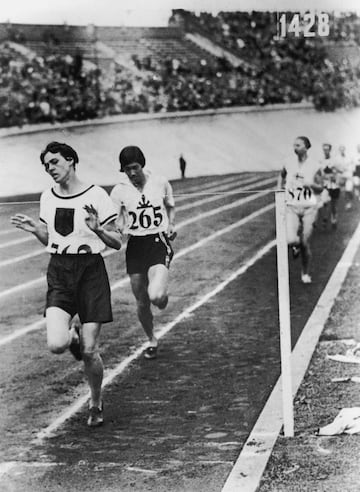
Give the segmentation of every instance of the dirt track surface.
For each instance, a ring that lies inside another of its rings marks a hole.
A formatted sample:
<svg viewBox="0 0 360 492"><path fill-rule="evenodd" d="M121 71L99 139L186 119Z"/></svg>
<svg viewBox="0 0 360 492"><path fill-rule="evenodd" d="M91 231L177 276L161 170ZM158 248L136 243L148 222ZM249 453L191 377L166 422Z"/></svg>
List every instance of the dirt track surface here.
<svg viewBox="0 0 360 492"><path fill-rule="evenodd" d="M0 387L3 397L0 410L1 444L1 462L18 462L2 479L2 490L34 492L81 491L183 491L220 491L279 374L279 335L277 313L276 257L274 248L193 313L183 319L162 339L159 357L154 361L136 360L107 387L104 393L106 422L102 428L89 431L86 426L86 407L55 431L54 436L36 444L31 441L85 389L81 365L73 361L68 353L59 358L48 354L43 330L31 332L0 348ZM174 261L171 272L171 301L165 313L156 313L156 325L159 329L219 285L274 237L274 210L270 208L243 225L234 228ZM314 238L314 284L307 286L300 284L300 262L291 262L292 327L294 344L357 224L359 207L358 203L351 212L340 211L342 218L337 231L316 231ZM106 368L114 367L145 340L136 320L134 304L128 285L113 292L114 322L104 327L102 333L102 351ZM273 194L261 195L254 200L193 222L181 230L175 243L175 253L199 240L273 203ZM38 287L1 300L4 335L41 318L45 286L40 283ZM5 288L45 273L47 255L38 255L28 262L3 268ZM229 196L178 213L178 222L238 200L239 196ZM124 259L121 253L107 257L106 262L112 283L124 277ZM203 186L217 178L193 180L175 184L179 193L194 185ZM5 251L7 258L20 254L20 245ZM5 224L9 210L5 208L0 220ZM27 251L38 246L29 242L22 246ZM268 178L270 174L261 174L258 181ZM197 199L189 197L183 204Z"/></svg>

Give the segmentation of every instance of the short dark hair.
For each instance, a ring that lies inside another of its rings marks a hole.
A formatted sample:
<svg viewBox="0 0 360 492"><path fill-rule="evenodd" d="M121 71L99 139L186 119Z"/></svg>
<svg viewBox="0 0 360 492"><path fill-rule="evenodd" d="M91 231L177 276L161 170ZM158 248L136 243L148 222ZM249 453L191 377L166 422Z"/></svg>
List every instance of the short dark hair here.
<svg viewBox="0 0 360 492"><path fill-rule="evenodd" d="M140 164L142 168L144 167L146 162L145 157L143 153L139 147L135 146L125 146L121 151L119 155L119 159L121 166L119 171L124 172L124 168L128 165L136 162Z"/></svg>
<svg viewBox="0 0 360 492"><path fill-rule="evenodd" d="M300 136L296 138L303 140L301 141L303 141L306 148L306 149L310 149L311 147L311 143L308 137L304 136Z"/></svg>
<svg viewBox="0 0 360 492"><path fill-rule="evenodd" d="M41 152L40 157L42 164L44 164L44 158L47 153L52 153L54 154L59 153L67 160L73 159L74 168L79 161L78 155L74 149L70 146L64 143L61 143L54 141L48 144L45 149Z"/></svg>
<svg viewBox="0 0 360 492"><path fill-rule="evenodd" d="M325 141L322 145L324 148L324 146L328 146L330 150L332 149L332 145L330 143L326 142Z"/></svg>

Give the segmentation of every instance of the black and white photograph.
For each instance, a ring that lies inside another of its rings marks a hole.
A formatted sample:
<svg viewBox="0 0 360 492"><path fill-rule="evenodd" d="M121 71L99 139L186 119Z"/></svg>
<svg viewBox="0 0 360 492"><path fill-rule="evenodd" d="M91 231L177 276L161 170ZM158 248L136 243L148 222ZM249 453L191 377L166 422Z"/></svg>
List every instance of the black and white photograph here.
<svg viewBox="0 0 360 492"><path fill-rule="evenodd" d="M347 492L360 492L360 5L357 0L155 0L151 2L136 0L12 0L0 6L0 492Z"/></svg>

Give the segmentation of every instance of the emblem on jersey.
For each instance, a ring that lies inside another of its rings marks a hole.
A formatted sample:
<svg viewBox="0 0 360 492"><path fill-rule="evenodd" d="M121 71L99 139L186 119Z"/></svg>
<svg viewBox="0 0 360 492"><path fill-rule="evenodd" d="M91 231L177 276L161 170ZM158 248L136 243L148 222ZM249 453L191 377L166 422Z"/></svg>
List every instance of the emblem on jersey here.
<svg viewBox="0 0 360 492"><path fill-rule="evenodd" d="M138 204L137 209L142 209L151 208L152 206L150 202L145 197L145 195L143 195L142 194L141 199Z"/></svg>
<svg viewBox="0 0 360 492"><path fill-rule="evenodd" d="M63 236L66 236L72 233L74 229L74 214L75 210L71 208L56 208L54 224L55 230L58 233Z"/></svg>

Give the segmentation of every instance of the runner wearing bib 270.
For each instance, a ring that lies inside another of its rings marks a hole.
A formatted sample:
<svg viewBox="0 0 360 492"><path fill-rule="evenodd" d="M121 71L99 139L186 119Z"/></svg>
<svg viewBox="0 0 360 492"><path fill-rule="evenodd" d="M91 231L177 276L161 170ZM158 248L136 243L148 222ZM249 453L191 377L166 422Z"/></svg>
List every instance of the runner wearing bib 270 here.
<svg viewBox="0 0 360 492"><path fill-rule="evenodd" d="M173 238L175 234L174 230L175 208L171 184L164 178L143 170L145 163L145 158L141 150L134 146L128 146L121 151L119 158L121 166L120 171L125 174L122 180L112 189L111 198L118 207L119 215L118 226L121 232L128 234L128 242L126 252L126 265L132 288L137 304L137 311L140 322L149 340L149 344L144 353L145 358L152 359L156 357L158 342L153 332L153 317L151 309L151 303L163 310L168 302L167 288L170 262L173 256L173 251L169 240Z"/></svg>
<svg viewBox="0 0 360 492"><path fill-rule="evenodd" d="M91 428L103 424L103 406L101 392L103 376L103 365L99 350L99 338L102 323L112 321L111 299L109 282L103 259L100 253L108 246L117 250L121 248L121 238L116 226L117 210L107 193L100 187L83 183L77 176L76 169L79 159L76 151L66 143L50 142L39 156L46 172L54 179L55 186L43 193L40 200L40 220L35 220L27 215L17 214L10 219L17 228L33 233L51 255L47 273L46 322L48 347L54 354L62 354L68 347L77 360L83 360L85 373L90 387L90 404L88 424Z"/></svg>
<svg viewBox="0 0 360 492"><path fill-rule="evenodd" d="M292 246L294 258L301 254L302 266L301 279L303 283L311 283L311 278L309 272L311 254L309 242L312 232L318 209L318 203L315 193L320 194L322 190L321 175L319 171L319 165L308 157L307 151L311 147L311 143L307 137L302 136L297 138L294 143L294 151L297 156L296 162L291 162L282 169L279 184L282 188L285 187L286 191L287 212L286 216L287 230L287 237L288 243Z"/></svg>

